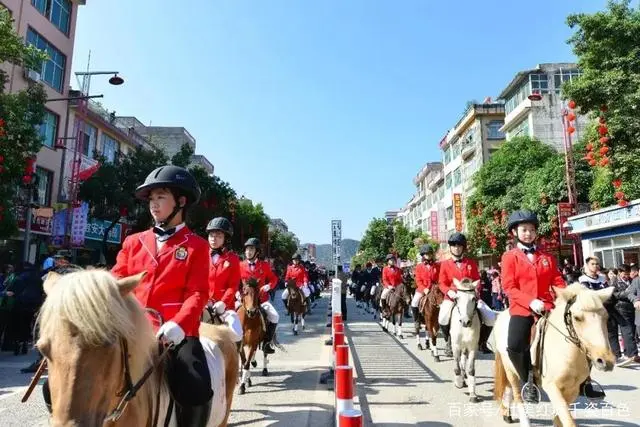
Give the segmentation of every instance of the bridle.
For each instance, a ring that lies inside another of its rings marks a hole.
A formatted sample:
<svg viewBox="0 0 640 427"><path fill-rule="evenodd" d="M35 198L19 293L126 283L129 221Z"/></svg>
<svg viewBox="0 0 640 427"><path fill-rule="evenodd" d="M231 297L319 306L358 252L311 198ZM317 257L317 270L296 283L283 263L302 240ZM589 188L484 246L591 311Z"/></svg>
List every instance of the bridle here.
<svg viewBox="0 0 640 427"><path fill-rule="evenodd" d="M457 298L455 302L455 307L458 312L458 313L460 316L460 323L462 323L462 313L460 309L460 305L457 302ZM474 289L465 289L467 290L456 289L456 292L468 293L472 293L475 294L476 290ZM477 312L477 306L474 311Z"/></svg>
<svg viewBox="0 0 640 427"><path fill-rule="evenodd" d="M248 294L249 293L245 290L248 288L252 288L251 286L245 286L245 289L243 290L242 301L242 307L245 311L246 312L248 317L250 318L254 318L259 312L259 306L252 309L249 309L246 307L245 298ZM254 304L255 306L256 291L255 293L256 288L253 288L254 290L254 294L253 296L254 300Z"/></svg>
<svg viewBox="0 0 640 427"><path fill-rule="evenodd" d="M164 360L174 346L173 343L166 345L160 344L161 349L157 362L153 364L146 370L138 381L134 383L131 377L131 371L129 361L128 342L126 338L120 337L122 362L124 367L124 385L122 389L116 396L120 398L118 403L105 419L104 423L111 422L115 422L120 419L130 402L136 395L154 371L161 366ZM157 425L160 407L160 395L161 387L158 387L156 398L156 406L154 413L153 426ZM146 311L158 320L160 325L164 324L164 319L160 313L154 309L146 308Z"/></svg>
<svg viewBox="0 0 640 427"><path fill-rule="evenodd" d="M563 318L565 326L567 330L567 335L562 331L551 322L550 322L548 318L550 313L545 313L543 317L545 318L546 322L555 329L558 333L564 337L566 341L573 344L589 359L589 353L578 336L574 326L573 321L571 317L572 314L570 310L572 306L576 300L576 296L572 296L567 302L564 309Z"/></svg>

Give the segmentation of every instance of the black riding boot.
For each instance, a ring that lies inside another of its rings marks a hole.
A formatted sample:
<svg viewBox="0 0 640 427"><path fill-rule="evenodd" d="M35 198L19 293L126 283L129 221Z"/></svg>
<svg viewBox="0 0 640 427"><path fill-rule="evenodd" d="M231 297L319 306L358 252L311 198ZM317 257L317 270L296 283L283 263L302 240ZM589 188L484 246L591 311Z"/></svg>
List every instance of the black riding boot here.
<svg viewBox="0 0 640 427"><path fill-rule="evenodd" d="M210 400L206 403L198 406L186 406L176 405L176 418L178 427L206 427L209 419L212 404L212 400Z"/></svg>
<svg viewBox="0 0 640 427"><path fill-rule="evenodd" d="M483 324L481 326L479 342L479 349L482 353L487 354L491 353L491 351L487 346L487 342L491 333L492 329L492 327L487 326Z"/></svg>
<svg viewBox="0 0 640 427"><path fill-rule="evenodd" d="M263 347L263 352L266 354L271 354L275 353L275 349L273 343L275 335L277 324L275 323L268 322L267 325L265 337Z"/></svg>
<svg viewBox="0 0 640 427"><path fill-rule="evenodd" d="M419 309L416 307L411 307L411 309L414 321L415 334L418 335L420 331L421 323Z"/></svg>
<svg viewBox="0 0 640 427"><path fill-rule="evenodd" d="M288 313L289 313L288 300L289 299L284 299L283 301L285 308L287 312Z"/></svg>
<svg viewBox="0 0 640 427"><path fill-rule="evenodd" d="M590 399L604 399L607 395L601 390L595 390L591 382L591 378L589 376L580 386L580 394Z"/></svg>
<svg viewBox="0 0 640 427"><path fill-rule="evenodd" d="M533 374L531 371L531 366L530 356L527 349L525 352L518 352L508 349L507 349L510 359L520 378L525 384L522 390L522 397L525 402L535 404L539 403L539 390L534 381Z"/></svg>
<svg viewBox="0 0 640 427"><path fill-rule="evenodd" d="M444 325L440 324L440 328L442 332L444 338L446 342L445 352L445 356L448 357L453 357L453 354L451 344L450 329L450 325Z"/></svg>

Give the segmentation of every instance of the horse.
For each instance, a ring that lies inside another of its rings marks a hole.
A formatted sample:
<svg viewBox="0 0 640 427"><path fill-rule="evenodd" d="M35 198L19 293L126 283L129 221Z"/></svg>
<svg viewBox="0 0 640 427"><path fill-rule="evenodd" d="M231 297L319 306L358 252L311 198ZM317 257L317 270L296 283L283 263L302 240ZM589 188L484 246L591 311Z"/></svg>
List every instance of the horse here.
<svg viewBox="0 0 640 427"><path fill-rule="evenodd" d="M388 293L386 299L386 307L384 311L384 317L382 321L383 330L388 331L389 320L390 318L394 328L394 332L401 340L403 337L402 328L402 324L405 310L408 304L405 285L401 284ZM396 322L398 323L396 327Z"/></svg>
<svg viewBox="0 0 640 427"><path fill-rule="evenodd" d="M239 394L245 394L247 386L251 387L251 365L256 367L257 363L253 360L259 345L263 342L266 332L266 324L261 309L259 297L258 282L254 279L249 279L243 286L241 297L241 305L237 311L242 327L243 333L240 354L242 369L242 375L239 390ZM263 352L263 365L262 376L268 376L268 371L267 367L268 363L267 354Z"/></svg>
<svg viewBox="0 0 640 427"><path fill-rule="evenodd" d="M370 295L370 300L372 304L373 312L373 320L376 320L379 314L382 321L381 304L381 297L383 289L383 286L379 285L371 286Z"/></svg>
<svg viewBox="0 0 640 427"><path fill-rule="evenodd" d="M288 295L287 304L290 315L291 322L293 325L293 331L294 335L298 335L298 324L300 321L303 330L305 330L305 318L307 310L303 294L294 281L290 279L287 283Z"/></svg>
<svg viewBox="0 0 640 427"><path fill-rule="evenodd" d="M165 358L171 348L160 348L147 313L131 293L147 272L117 280L109 271L97 270L81 270L64 275L49 273L44 283L44 288L47 295L37 320L40 333L36 345L48 365L48 378L52 404L52 425L59 426L67 425L100 426L107 424L115 426L176 425L175 413L164 371ZM227 425L238 375L238 357L235 344L226 327L200 324L200 339L205 350L214 394L208 427ZM158 312L151 312L163 322Z"/></svg>
<svg viewBox="0 0 640 427"><path fill-rule="evenodd" d="M469 396L469 401L473 403L481 401L476 394L475 369L475 361L478 349L480 335L481 319L477 307L478 299L476 293L476 289L480 282L465 278L461 281L454 278L453 283L457 290L457 295L452 311L450 323L450 335L454 362L455 386L463 389L466 380Z"/></svg>
<svg viewBox="0 0 640 427"><path fill-rule="evenodd" d="M440 307L444 299L444 295L437 285L438 284L433 284L428 294L421 299L420 304L421 312L424 319L425 327L428 336L428 340L426 342L426 348L431 348L432 354L436 362L440 362L440 357L438 353L437 344L437 339L439 327L438 316ZM422 349L420 344L419 348Z"/></svg>
<svg viewBox="0 0 640 427"><path fill-rule="evenodd" d="M535 327L537 334L531 351L536 381L547 394L557 414L553 420L554 426L577 426L568 408L578 397L580 385L586 380L590 373L591 365L602 371L612 371L616 359L610 347L607 330L607 312L603 305L611 296L614 288L610 287L595 291L586 288L577 283L564 288L553 288L556 297L554 309L542 318ZM496 355L495 362L494 397L499 403L504 422L513 422L510 406L513 398L516 405L521 427L528 427L530 423L526 413L521 394L513 391L520 389L520 379L507 353L507 335L510 317L509 311L505 310L498 316L494 329ZM540 342L542 349L541 356L538 357L536 341ZM546 348L553 350L549 353L544 352Z"/></svg>

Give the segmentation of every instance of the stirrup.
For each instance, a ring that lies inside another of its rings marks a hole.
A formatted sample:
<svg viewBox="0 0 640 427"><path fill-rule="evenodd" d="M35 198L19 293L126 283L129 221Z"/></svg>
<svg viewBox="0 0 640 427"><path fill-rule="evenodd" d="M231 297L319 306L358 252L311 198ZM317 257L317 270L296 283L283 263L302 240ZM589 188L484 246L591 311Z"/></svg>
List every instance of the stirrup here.
<svg viewBox="0 0 640 427"><path fill-rule="evenodd" d="M521 397L524 402L529 403L539 403L542 397L541 392L538 386L532 381L526 381L521 390ZM533 401L525 397L530 393L534 393Z"/></svg>
<svg viewBox="0 0 640 427"><path fill-rule="evenodd" d="M581 385L580 390L580 395L586 398L591 401L598 401L602 400L606 397L606 393L600 383L592 379L588 379ZM591 397L587 396L586 391L586 386L591 385L592 390L597 393L601 393L601 396L595 397ZM593 388L593 384L597 384L597 388Z"/></svg>

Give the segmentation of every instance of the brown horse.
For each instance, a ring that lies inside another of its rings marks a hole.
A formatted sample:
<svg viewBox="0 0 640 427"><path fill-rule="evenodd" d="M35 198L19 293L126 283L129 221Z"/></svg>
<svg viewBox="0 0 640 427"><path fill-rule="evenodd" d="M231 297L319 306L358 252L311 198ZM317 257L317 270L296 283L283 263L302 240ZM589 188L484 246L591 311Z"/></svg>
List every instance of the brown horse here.
<svg viewBox="0 0 640 427"><path fill-rule="evenodd" d="M246 390L246 386L251 386L250 371L250 365L260 344L264 339L266 332L266 325L261 311L258 286L258 281L254 279L249 279L243 286L241 298L241 306L238 310L238 314L242 325L243 333L242 345L240 353L242 368L242 375L239 393L244 394ZM265 352L263 362L263 376L268 375L267 364L267 356Z"/></svg>
<svg viewBox="0 0 640 427"><path fill-rule="evenodd" d="M175 411L169 411L170 393L165 379L163 361L169 349L160 349L147 314L131 294L145 273L117 280L109 272L101 270L82 270L64 275L49 273L44 284L47 295L38 319L40 334L37 345L48 366L50 391L52 398L52 425L59 426L81 425L86 427L111 426L129 426L176 425ZM200 335L207 358L214 395L208 426L226 426L238 375L238 359L236 347L227 328L201 324ZM167 414L172 414L166 422Z"/></svg>
<svg viewBox="0 0 640 427"><path fill-rule="evenodd" d="M439 327L438 318L440 306L443 302L444 296L437 284L433 284L428 294L421 299L419 307L425 322L425 328L428 336L426 342L427 348L431 347L432 354L437 363L440 361L437 346L437 338Z"/></svg>
<svg viewBox="0 0 640 427"><path fill-rule="evenodd" d="M298 324L300 321L303 331L305 328L306 305L303 293L296 285L294 279L287 282L288 295L287 302L288 310L290 314L291 322L293 325L293 331L294 335L298 335Z"/></svg>
<svg viewBox="0 0 640 427"><path fill-rule="evenodd" d="M385 317L382 320L383 330L387 331L391 321L394 328L394 332L401 340L403 337L402 328L402 324L405 311L408 305L406 286L401 284L389 292L386 298L386 306L381 315Z"/></svg>

